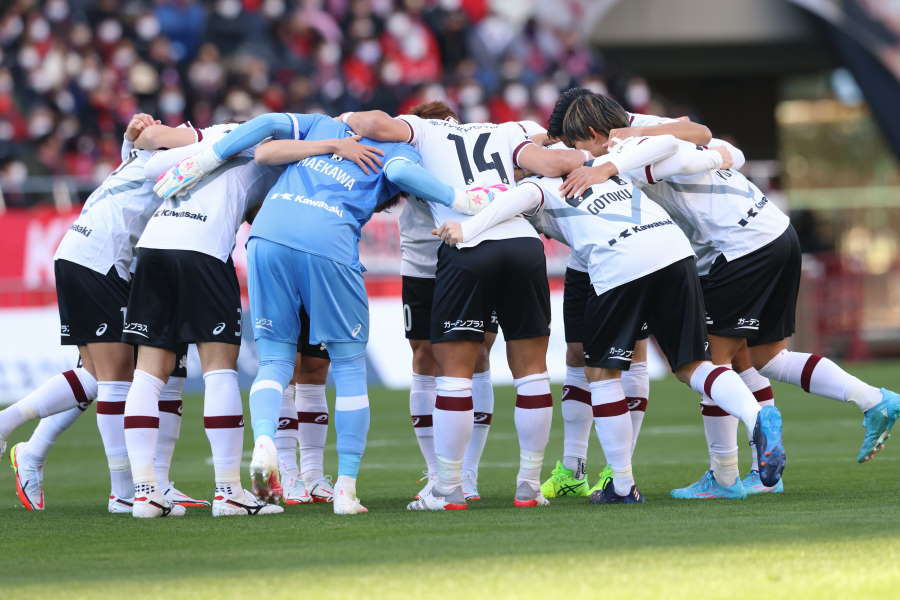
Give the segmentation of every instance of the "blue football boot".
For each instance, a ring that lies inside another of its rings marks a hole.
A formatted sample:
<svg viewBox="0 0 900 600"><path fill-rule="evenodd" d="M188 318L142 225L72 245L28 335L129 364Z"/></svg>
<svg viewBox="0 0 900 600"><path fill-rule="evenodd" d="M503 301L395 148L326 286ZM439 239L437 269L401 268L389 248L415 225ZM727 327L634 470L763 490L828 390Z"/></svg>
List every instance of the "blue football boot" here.
<svg viewBox="0 0 900 600"><path fill-rule="evenodd" d="M865 431L865 436L857 457L858 462L863 463L873 459L875 454L884 448L885 442L891 437L891 430L900 414L900 395L887 389L881 388L882 401L865 412L863 424Z"/></svg>
<svg viewBox="0 0 900 600"><path fill-rule="evenodd" d="M774 487L767 487L762 482L758 470L753 469L743 478L742 483L745 491L747 495L752 495L764 493L784 493L784 488L783 479L780 479Z"/></svg>
<svg viewBox="0 0 900 600"><path fill-rule="evenodd" d="M753 440L757 448L759 473L761 482L767 487L774 487L780 479L786 463L786 456L782 438L782 418L777 406L763 406L759 412L753 433Z"/></svg>
<svg viewBox="0 0 900 600"><path fill-rule="evenodd" d="M741 480L737 479L733 485L727 487L722 485L716 480L711 470L705 473L698 481L684 488L673 489L670 494L673 498L680 499L744 499L747 495Z"/></svg>

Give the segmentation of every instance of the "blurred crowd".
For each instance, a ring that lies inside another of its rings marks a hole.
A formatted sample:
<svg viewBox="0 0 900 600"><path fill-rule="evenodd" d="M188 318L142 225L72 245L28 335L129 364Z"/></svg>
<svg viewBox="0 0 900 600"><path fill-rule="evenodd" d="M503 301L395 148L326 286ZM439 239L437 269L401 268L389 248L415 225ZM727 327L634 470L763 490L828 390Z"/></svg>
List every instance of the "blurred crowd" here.
<svg viewBox="0 0 900 600"><path fill-rule="evenodd" d="M633 111L649 111L650 91L643 79L615 72L583 42L582 30L590 0L216 0L207 3L182 0L5 0L0 19L0 184L6 192L42 175L69 174L85 185L93 184L118 162L122 131L134 112L149 112L168 125L190 120L196 127L271 111L325 112L330 114L373 107L399 114L423 100L448 99L467 121L546 120L560 90L575 84L616 95Z"/></svg>

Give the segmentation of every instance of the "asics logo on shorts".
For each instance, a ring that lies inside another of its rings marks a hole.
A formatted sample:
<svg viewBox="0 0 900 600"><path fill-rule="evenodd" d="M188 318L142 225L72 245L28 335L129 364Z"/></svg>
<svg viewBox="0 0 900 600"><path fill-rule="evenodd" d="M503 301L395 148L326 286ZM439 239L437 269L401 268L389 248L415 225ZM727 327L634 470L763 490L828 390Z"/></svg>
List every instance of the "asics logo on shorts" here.
<svg viewBox="0 0 900 600"><path fill-rule="evenodd" d="M351 332L351 336L355 338L358 336L361 330L362 326L361 324L357 324L353 329Z"/></svg>
<svg viewBox="0 0 900 600"><path fill-rule="evenodd" d="M108 327L107 323L101 323L96 330L95 333L96 336L101 336L106 332Z"/></svg>
<svg viewBox="0 0 900 600"><path fill-rule="evenodd" d="M219 322L212 331L212 334L217 336L223 332L225 328L225 323L223 322Z"/></svg>
<svg viewBox="0 0 900 600"><path fill-rule="evenodd" d="M273 331L273 322L271 319L263 318L256 318L254 327L256 328L263 329L269 331Z"/></svg>

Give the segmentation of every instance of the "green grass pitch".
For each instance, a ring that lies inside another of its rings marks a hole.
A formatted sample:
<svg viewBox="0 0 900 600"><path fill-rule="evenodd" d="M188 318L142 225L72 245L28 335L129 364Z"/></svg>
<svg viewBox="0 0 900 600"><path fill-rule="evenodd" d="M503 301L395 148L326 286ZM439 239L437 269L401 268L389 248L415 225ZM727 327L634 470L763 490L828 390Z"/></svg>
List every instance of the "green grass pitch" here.
<svg viewBox="0 0 900 600"><path fill-rule="evenodd" d="M0 470L0 598L296 598L596 598L610 595L627 598L897 598L900 581L900 440L893 444L871 464L857 465L854 459L863 432L857 409L777 384L776 396L784 415L788 457L785 495L756 497L741 501L684 502L668 498L668 489L694 481L703 471L706 458L696 395L672 379L652 384L650 404L635 463L635 474L648 503L642 506L592 507L583 499L559 499L542 509L517 509L511 506L518 452L512 420L513 391L497 387L494 424L482 464L480 490L484 499L465 512L411 514L404 510L422 466L407 415L406 393L372 390L373 424L358 490L370 514L336 518L328 505L289 507L283 516L213 520L206 511L190 510L186 518L143 522L105 512L108 477L92 413L84 416L51 452L46 469L46 512L29 514L16 503L12 471ZM181 490L208 498L213 487L208 447L202 428L199 398L187 398L182 436L175 454L174 477ZM900 370L895 362L854 366L852 371L874 383L900 389ZM544 475L561 452L561 420L557 407ZM599 447L593 440L590 461L591 480L602 466ZM326 456L326 468L334 469L333 433ZM746 472L748 457L742 450L741 469Z"/></svg>

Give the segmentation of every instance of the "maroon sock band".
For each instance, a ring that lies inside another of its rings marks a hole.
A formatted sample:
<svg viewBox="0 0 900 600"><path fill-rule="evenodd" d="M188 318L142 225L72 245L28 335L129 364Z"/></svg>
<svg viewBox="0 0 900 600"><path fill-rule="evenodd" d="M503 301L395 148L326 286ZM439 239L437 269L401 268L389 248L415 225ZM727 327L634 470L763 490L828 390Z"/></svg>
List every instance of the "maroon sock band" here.
<svg viewBox="0 0 900 600"><path fill-rule="evenodd" d="M621 400L605 404L593 405L592 410L594 417L613 417L629 413L628 412L628 406L626 401L623 397Z"/></svg>
<svg viewBox="0 0 900 600"><path fill-rule="evenodd" d="M802 370L801 377L801 388L809 394L810 388L811 377L816 366L823 357L819 355L811 355L807 360Z"/></svg>
<svg viewBox="0 0 900 600"><path fill-rule="evenodd" d="M701 404L701 413L703 416L718 417L722 417L729 416L731 415L718 406L714 405L709 405Z"/></svg>
<svg viewBox="0 0 900 600"><path fill-rule="evenodd" d="M629 411L635 411L646 412L647 407L648 403L648 399L639 397L626 397L625 399L627 403Z"/></svg>
<svg viewBox="0 0 900 600"><path fill-rule="evenodd" d="M298 419L291 418L287 417L281 417L279 420L277 429L280 431L283 430L298 430Z"/></svg>
<svg viewBox="0 0 900 600"><path fill-rule="evenodd" d="M298 423L310 423L323 425L327 425L329 422L329 413L325 412L298 412Z"/></svg>
<svg viewBox="0 0 900 600"><path fill-rule="evenodd" d="M96 410L97 414L112 415L123 415L125 410L125 401L98 401L96 404Z"/></svg>
<svg viewBox="0 0 900 600"><path fill-rule="evenodd" d="M774 400L774 394L771 386L770 386L752 393L758 402L763 402L771 400Z"/></svg>
<svg viewBox="0 0 900 600"><path fill-rule="evenodd" d="M711 388L715 380L723 373L730 370L726 367L720 367L715 368L710 372L705 381L704 386L704 391L707 396L711 397Z"/></svg>
<svg viewBox="0 0 900 600"><path fill-rule="evenodd" d="M124 429L151 428L159 429L159 418L150 416L124 416Z"/></svg>
<svg viewBox="0 0 900 600"><path fill-rule="evenodd" d="M182 411L183 405L181 400L160 400L158 403L159 410L162 412L166 412L180 416L182 415Z"/></svg>
<svg viewBox="0 0 900 600"><path fill-rule="evenodd" d="M552 394L543 394L539 395L517 395L515 405L517 408L530 409L535 409L552 407Z"/></svg>
<svg viewBox="0 0 900 600"><path fill-rule="evenodd" d="M474 412L474 423L482 425L490 425L492 422L492 413L480 412Z"/></svg>
<svg viewBox="0 0 900 600"><path fill-rule="evenodd" d="M428 415L411 415L411 423L414 428L426 428L433 427L433 418L430 414Z"/></svg>
<svg viewBox="0 0 900 600"><path fill-rule="evenodd" d="M204 427L208 429L231 428L242 428L244 425L244 420L243 415L226 415L222 416L204 416Z"/></svg>
<svg viewBox="0 0 900 600"><path fill-rule="evenodd" d="M87 398L87 395L79 379L73 369L62 373L70 387L75 398L78 408L83 411L90 405L91 400Z"/></svg>
<svg viewBox="0 0 900 600"><path fill-rule="evenodd" d="M435 408L437 409L451 411L464 411L473 410L473 402L471 396L461 397L453 397L438 395L436 398Z"/></svg>
<svg viewBox="0 0 900 600"><path fill-rule="evenodd" d="M584 403L584 404L591 405L591 395L590 391L573 385L565 385L563 388L562 401L567 401L572 400Z"/></svg>

